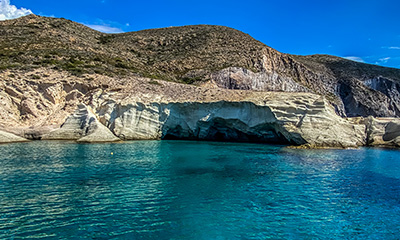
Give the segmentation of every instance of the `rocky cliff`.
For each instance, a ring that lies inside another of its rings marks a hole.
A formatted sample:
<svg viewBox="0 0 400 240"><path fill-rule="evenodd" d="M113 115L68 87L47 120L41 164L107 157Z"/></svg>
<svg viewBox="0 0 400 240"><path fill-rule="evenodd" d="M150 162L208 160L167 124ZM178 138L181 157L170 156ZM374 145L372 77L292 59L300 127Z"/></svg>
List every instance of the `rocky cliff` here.
<svg viewBox="0 0 400 240"><path fill-rule="evenodd" d="M279 93L199 87L144 78L116 79L112 78L103 80L109 83L102 86L86 85L74 76L64 76L65 82L57 80L57 71L45 73L56 79L50 80L38 79L28 83L14 80L6 81L0 89L3 97L4 112L2 122L8 122L2 128L29 139L63 139L90 142L148 139L179 139L259 142L295 145L306 145L312 147L355 147L364 145L366 141L365 124L355 124L338 116L329 102L322 96L311 93ZM34 74L41 75L41 70L35 70ZM33 99L26 104L27 99Z"/></svg>
<svg viewBox="0 0 400 240"><path fill-rule="evenodd" d="M341 118L347 116L356 117L363 116L397 117L400 113L400 70L357 63L331 56L295 56L281 53L239 31L227 27L203 25L166 28L119 34L104 34L68 20L31 16L0 22L0 128L28 139L68 139L88 142L139 139L186 139L265 142L320 147L353 147L365 145L385 134L383 130L371 130L386 128L385 124L372 124L364 119L355 121ZM396 140L382 141L393 145ZM391 133L397 131L395 127L389 127Z"/></svg>

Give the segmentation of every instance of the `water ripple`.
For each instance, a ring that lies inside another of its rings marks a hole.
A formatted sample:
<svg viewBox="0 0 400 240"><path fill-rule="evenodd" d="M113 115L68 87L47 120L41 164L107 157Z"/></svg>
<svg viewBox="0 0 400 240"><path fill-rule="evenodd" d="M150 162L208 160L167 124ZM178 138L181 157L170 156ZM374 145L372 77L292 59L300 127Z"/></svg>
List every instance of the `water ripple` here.
<svg viewBox="0 0 400 240"><path fill-rule="evenodd" d="M400 152L375 149L343 150L296 150L275 146L251 144L154 141L142 141L122 144L80 144L57 142L38 142L4 145L0 146L0 239L269 239L396 239L400 220Z"/></svg>

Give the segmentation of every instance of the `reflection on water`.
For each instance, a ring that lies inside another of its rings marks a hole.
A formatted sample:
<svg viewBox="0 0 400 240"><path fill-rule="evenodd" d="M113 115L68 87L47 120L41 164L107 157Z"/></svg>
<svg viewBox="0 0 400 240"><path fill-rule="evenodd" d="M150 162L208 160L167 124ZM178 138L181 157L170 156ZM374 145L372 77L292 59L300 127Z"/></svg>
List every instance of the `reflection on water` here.
<svg viewBox="0 0 400 240"><path fill-rule="evenodd" d="M262 239L270 238L293 239L329 238L338 239L395 239L398 233L400 218L400 151L373 149L343 150L296 150L275 146L247 144L175 141L141 141L119 144L80 144L61 142L38 142L4 145L0 145L0 239L26 238L63 239Z"/></svg>

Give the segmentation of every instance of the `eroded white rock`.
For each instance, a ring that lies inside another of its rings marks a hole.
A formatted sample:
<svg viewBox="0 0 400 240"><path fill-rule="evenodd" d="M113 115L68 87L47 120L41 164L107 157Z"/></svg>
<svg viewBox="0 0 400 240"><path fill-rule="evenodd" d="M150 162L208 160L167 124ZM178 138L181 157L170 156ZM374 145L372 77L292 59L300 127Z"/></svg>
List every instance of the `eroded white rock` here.
<svg viewBox="0 0 400 240"><path fill-rule="evenodd" d="M0 131L0 143L7 143L20 142L24 142L28 141L27 139L20 137L11 133L6 132L2 131Z"/></svg>
<svg viewBox="0 0 400 240"><path fill-rule="evenodd" d="M42 139L53 140L76 140L80 142L106 142L121 141L110 130L99 122L96 115L92 112L91 108L83 104L79 104L77 109L72 115L68 117L64 124L60 128L53 131L46 135L44 135Z"/></svg>
<svg viewBox="0 0 400 240"><path fill-rule="evenodd" d="M306 144L311 147L357 147L365 144L365 125L352 123L336 115L332 106L323 98L315 94L299 95L294 94L278 98L266 99L265 101L253 100L234 102L223 101L213 102L157 102L143 103L134 101L127 103L118 103L118 101L107 101L100 104L96 109L100 119L119 137L123 139L184 139L263 142L278 143L285 143L297 145Z"/></svg>

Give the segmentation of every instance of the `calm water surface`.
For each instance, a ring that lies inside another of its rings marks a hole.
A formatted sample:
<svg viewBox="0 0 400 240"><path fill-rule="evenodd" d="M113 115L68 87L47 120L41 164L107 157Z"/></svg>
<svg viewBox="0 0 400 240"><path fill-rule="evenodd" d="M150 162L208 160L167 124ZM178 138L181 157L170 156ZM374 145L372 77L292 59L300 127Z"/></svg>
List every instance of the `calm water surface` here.
<svg viewBox="0 0 400 240"><path fill-rule="evenodd" d="M293 150L278 146L247 144L175 141L145 141L116 144L81 144L44 141L18 144L0 145L0 239L210 239L400 239L400 151L376 149L338 150Z"/></svg>

